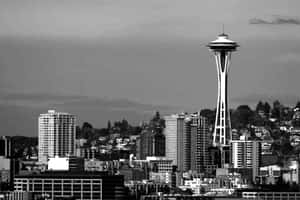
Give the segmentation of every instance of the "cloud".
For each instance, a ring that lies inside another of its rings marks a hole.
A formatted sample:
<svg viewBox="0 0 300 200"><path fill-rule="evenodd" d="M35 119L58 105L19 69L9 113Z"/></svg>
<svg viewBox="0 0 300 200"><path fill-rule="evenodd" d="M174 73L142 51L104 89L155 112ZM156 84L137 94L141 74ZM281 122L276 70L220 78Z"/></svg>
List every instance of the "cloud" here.
<svg viewBox="0 0 300 200"><path fill-rule="evenodd" d="M125 118L132 124L137 124L142 121L148 121L153 115L156 110L160 111L161 115L179 112L179 108L170 106L145 104L125 99L118 99L94 97L70 95L71 96L66 95L39 93L17 93L3 94L0 95L0 120L4 126L0 126L0 135L17 135L36 136L38 131L38 117L40 113L45 113L49 109L54 109L58 111L73 113L77 118L77 125L81 125L85 121L92 123L96 127L100 128L105 127L108 120L112 120L113 121ZM18 127L14 125L18 123Z"/></svg>
<svg viewBox="0 0 300 200"><path fill-rule="evenodd" d="M278 16L274 16L270 19L254 18L253 18L249 20L249 24L269 25L300 25L300 19L293 17Z"/></svg>
<svg viewBox="0 0 300 200"><path fill-rule="evenodd" d="M68 109L79 108L85 109L86 108L100 107L109 110L127 111L130 110L142 112L147 113L152 113L156 110L172 110L176 107L171 106L161 105L157 105L145 104L133 101L126 99L120 99L93 97L89 96L69 95L52 94L40 93L12 93L8 94L0 95L0 105L20 106L25 107L40 108L44 108L59 107Z"/></svg>

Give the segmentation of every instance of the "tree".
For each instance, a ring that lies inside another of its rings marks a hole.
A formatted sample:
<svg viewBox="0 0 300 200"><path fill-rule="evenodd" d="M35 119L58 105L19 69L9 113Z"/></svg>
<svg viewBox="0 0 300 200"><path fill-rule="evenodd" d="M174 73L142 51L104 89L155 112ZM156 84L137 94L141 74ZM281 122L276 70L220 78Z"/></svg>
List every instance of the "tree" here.
<svg viewBox="0 0 300 200"><path fill-rule="evenodd" d="M152 119L151 121L156 121L160 120L160 115L159 111L156 111L155 115Z"/></svg>
<svg viewBox="0 0 300 200"><path fill-rule="evenodd" d="M253 121L254 113L248 105L241 105L233 112L232 116L233 128L239 128L237 129L244 128Z"/></svg>
<svg viewBox="0 0 300 200"><path fill-rule="evenodd" d="M200 111L200 115L206 117L208 119L208 123L211 124L213 124L215 120L216 111L214 110L206 109L204 109Z"/></svg>
<svg viewBox="0 0 300 200"><path fill-rule="evenodd" d="M81 130L79 126L76 126L76 139L78 139L82 138L82 134Z"/></svg>
<svg viewBox="0 0 300 200"><path fill-rule="evenodd" d="M161 132L162 132L163 128L165 128L165 120L160 117L160 114L157 110L154 116L150 121L149 124L149 128L156 132L156 131Z"/></svg>
<svg viewBox="0 0 300 200"><path fill-rule="evenodd" d="M90 123L86 122L84 122L81 129L81 133L82 137L89 140L90 137L91 139L91 135L93 134L93 127Z"/></svg>
<svg viewBox="0 0 300 200"><path fill-rule="evenodd" d="M107 123L107 129L110 130L111 128L111 123L110 119Z"/></svg>
<svg viewBox="0 0 300 200"><path fill-rule="evenodd" d="M265 102L264 107L264 111L267 118L269 118L271 107L268 102Z"/></svg>
<svg viewBox="0 0 300 200"><path fill-rule="evenodd" d="M273 102L273 104L272 115L270 115L274 118L280 119L281 115L281 107L282 107L280 102L277 100Z"/></svg>
<svg viewBox="0 0 300 200"><path fill-rule="evenodd" d="M300 101L298 101L295 107L295 108L299 108L300 110Z"/></svg>
<svg viewBox="0 0 300 200"><path fill-rule="evenodd" d="M259 101L256 107L256 112L261 111L259 110L264 110L265 107L263 103L261 102L263 101Z"/></svg>
<svg viewBox="0 0 300 200"><path fill-rule="evenodd" d="M84 122L82 126L82 129L88 128L86 129L92 129L93 127L90 123L86 122Z"/></svg>

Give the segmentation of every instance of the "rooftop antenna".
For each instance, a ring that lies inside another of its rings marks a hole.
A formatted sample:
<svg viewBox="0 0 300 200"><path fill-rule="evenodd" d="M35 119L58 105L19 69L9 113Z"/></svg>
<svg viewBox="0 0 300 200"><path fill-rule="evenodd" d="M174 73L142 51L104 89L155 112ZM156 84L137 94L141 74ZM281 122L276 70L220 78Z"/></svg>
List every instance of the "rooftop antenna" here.
<svg viewBox="0 0 300 200"><path fill-rule="evenodd" d="M225 33L224 28L224 24L222 24L222 32L223 36Z"/></svg>

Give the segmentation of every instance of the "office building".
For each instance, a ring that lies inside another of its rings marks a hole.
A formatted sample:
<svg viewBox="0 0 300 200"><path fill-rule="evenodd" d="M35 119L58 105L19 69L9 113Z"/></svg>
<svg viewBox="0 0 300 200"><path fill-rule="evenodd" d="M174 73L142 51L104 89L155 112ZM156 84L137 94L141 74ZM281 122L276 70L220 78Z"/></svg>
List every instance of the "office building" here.
<svg viewBox="0 0 300 200"><path fill-rule="evenodd" d="M211 144L209 130L207 118L200 116L200 113L194 113L196 114L191 114L191 125L190 123L191 129L191 143L190 147L191 159L191 170L198 172L196 173L201 173L206 172L206 168L207 170L211 165L209 150L210 144Z"/></svg>
<svg viewBox="0 0 300 200"><path fill-rule="evenodd" d="M184 121L184 130L182 135L181 136L179 143L178 143L181 150L179 153L179 157L180 161L178 164L178 169L183 172L185 172L191 169L191 125L192 121L190 117L190 115L187 115Z"/></svg>
<svg viewBox="0 0 300 200"><path fill-rule="evenodd" d="M210 144L211 144L209 132L208 122L206 118L200 115L200 112L192 114L187 114L173 115L165 117L166 128L164 132L166 136L166 156L168 160L177 160L172 164L177 166L178 171L183 172L187 171L192 170L199 173L201 172L205 172L206 168L210 168L211 164L209 150Z"/></svg>
<svg viewBox="0 0 300 200"><path fill-rule="evenodd" d="M138 145L137 150L137 159L141 160L145 160L147 156L165 156L165 136L158 130L154 130L147 129L143 130L140 136L137 141Z"/></svg>
<svg viewBox="0 0 300 200"><path fill-rule="evenodd" d="M228 85L228 77L229 65L231 57L231 53L237 49L238 45L237 43L233 41L228 39L228 35L224 34L219 35L217 39L209 43L208 46L214 54L216 62L218 75L218 89L217 106L215 122L214 130L213 135L213 146L220 148L221 152L221 163L222 167L229 163L230 158L229 157L229 149L231 137L231 126L229 109L228 104L228 93L227 89Z"/></svg>
<svg viewBox="0 0 300 200"><path fill-rule="evenodd" d="M248 140L248 138L244 135L240 137L240 140L232 140L231 142L232 158L232 162L233 168L238 169L249 169L252 174L253 182L255 179L255 177L259 175L259 172L261 160L261 143L260 141Z"/></svg>
<svg viewBox="0 0 300 200"><path fill-rule="evenodd" d="M164 117L165 121L165 127L164 132L166 143L166 158L169 160L173 160L173 165L174 165L178 166L178 170L181 171L183 170L184 162L184 158L186 154L184 150L184 143L186 143L184 134L186 130L185 124L187 121L185 120L186 114L173 114L175 115L166 116Z"/></svg>
<svg viewBox="0 0 300 200"><path fill-rule="evenodd" d="M48 172L46 173L37 174L21 175L16 175L14 182L14 188L16 192L31 192L38 196L44 196L50 199L67 198L80 199L111 200L124 199L124 181L123 176L118 175L114 175L110 176L105 173L88 173L54 172Z"/></svg>
<svg viewBox="0 0 300 200"><path fill-rule="evenodd" d="M75 142L76 134L75 130L76 122L75 116L70 114L66 113L57 112L53 110L49 110L47 114L41 114L39 117L39 156L38 154L39 162L47 164L48 158L52 158L56 156L61 157L67 157L75 154Z"/></svg>
<svg viewBox="0 0 300 200"><path fill-rule="evenodd" d="M153 148L152 152L152 156L165 156L165 147L166 149L165 145L166 143L165 139L165 135L162 132L156 131L153 135L152 144Z"/></svg>

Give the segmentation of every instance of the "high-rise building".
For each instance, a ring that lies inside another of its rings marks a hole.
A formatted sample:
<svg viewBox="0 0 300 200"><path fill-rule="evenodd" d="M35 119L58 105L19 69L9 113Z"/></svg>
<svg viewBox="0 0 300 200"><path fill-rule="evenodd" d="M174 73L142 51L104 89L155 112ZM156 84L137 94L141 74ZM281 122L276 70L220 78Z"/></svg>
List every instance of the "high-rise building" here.
<svg viewBox="0 0 300 200"><path fill-rule="evenodd" d="M137 159L144 160L145 160L147 156L150 156L152 151L151 140L152 132L147 130L143 130L140 135L140 136L137 141L138 145L137 152Z"/></svg>
<svg viewBox="0 0 300 200"><path fill-rule="evenodd" d="M252 140L248 140L247 136L244 135L240 137L240 140L233 140L231 141L232 161L233 168L238 169L248 169L251 171L253 180L254 182L255 178L255 177L259 175L259 169L261 161L261 143L260 141Z"/></svg>
<svg viewBox="0 0 300 200"><path fill-rule="evenodd" d="M177 165L177 169L181 172L185 172L191 170L198 172L204 172L203 170L210 166L210 157L209 153L210 139L209 134L208 123L206 118L200 115L200 113L196 113L194 114L183 114L173 115L165 117L165 121L166 127L164 132L166 137L166 155L167 159L174 161L172 165Z"/></svg>
<svg viewBox="0 0 300 200"><path fill-rule="evenodd" d="M191 137L191 143L190 147L191 159L190 157L191 163L191 170L195 171L199 173L205 172L205 171L211 164L209 151L210 143L211 145L210 139L208 123L208 121L206 117L200 116L200 113L194 113L196 114L191 114Z"/></svg>
<svg viewBox="0 0 300 200"><path fill-rule="evenodd" d="M62 157L71 156L75 154L75 142L76 134L75 130L76 122L75 116L67 113L55 112L54 110L50 110L45 114L41 114L39 117L39 155L38 153L39 162L43 163L47 163L48 158L57 156Z"/></svg>
<svg viewBox="0 0 300 200"><path fill-rule="evenodd" d="M153 156L165 156L165 143L166 145L165 136L163 133L159 132L155 132L153 135L152 146L153 144Z"/></svg>
<svg viewBox="0 0 300 200"><path fill-rule="evenodd" d="M137 156L138 159L145 160L147 156L165 156L165 136L158 130L155 131L151 130L144 130L138 139Z"/></svg>
<svg viewBox="0 0 300 200"><path fill-rule="evenodd" d="M0 136L0 156L6 157L10 157L11 155L11 138L6 136Z"/></svg>
<svg viewBox="0 0 300 200"><path fill-rule="evenodd" d="M191 168L191 128L192 121L190 115L186 115L185 117L184 124L184 131L179 142L180 148L181 146L181 151L179 152L180 158L180 163L178 163L178 169L184 172L190 170Z"/></svg>
<svg viewBox="0 0 300 200"><path fill-rule="evenodd" d="M231 137L231 128L230 115L228 105L228 95L227 91L228 83L228 77L229 65L231 57L231 53L237 49L238 45L237 43L233 41L228 39L228 35L224 34L219 35L217 39L209 43L208 46L214 54L216 62L218 75L218 87L217 108L216 112L215 125L213 135L213 146L219 147L221 151L221 163L222 167L229 162L229 148Z"/></svg>
<svg viewBox="0 0 300 200"><path fill-rule="evenodd" d="M185 125L185 114L173 114L175 115L166 116L164 117L165 121L165 127L164 132L166 143L166 158L169 160L173 160L173 165L177 165L178 166L178 170L182 170L183 162L183 155L185 154L183 148L183 142L184 144L183 138Z"/></svg>

